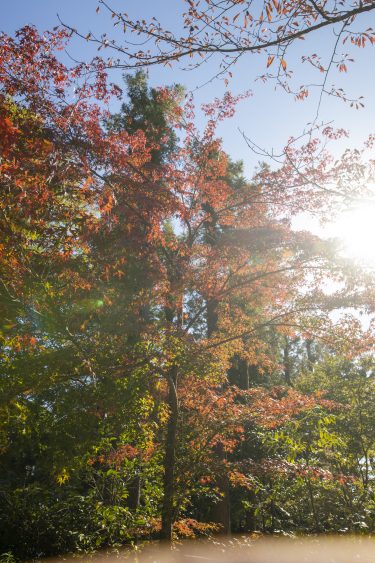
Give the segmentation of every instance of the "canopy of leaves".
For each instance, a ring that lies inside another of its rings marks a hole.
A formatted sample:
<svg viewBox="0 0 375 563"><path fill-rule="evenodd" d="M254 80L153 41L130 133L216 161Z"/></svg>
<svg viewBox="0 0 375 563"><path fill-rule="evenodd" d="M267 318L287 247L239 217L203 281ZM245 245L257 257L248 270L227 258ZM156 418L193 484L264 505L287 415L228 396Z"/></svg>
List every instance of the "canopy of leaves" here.
<svg viewBox="0 0 375 563"><path fill-rule="evenodd" d="M201 131L194 122L194 103L177 87L151 89L142 73L126 79L127 95L118 114L111 115L107 106L112 95L122 96L119 88L109 84L100 59L92 76L82 64L70 69L60 63L56 53L68 39L62 30L40 36L33 27L25 27L13 38L0 35L0 172L0 274L1 338L0 371L1 469L0 550L21 560L76 550L84 552L145 537L208 534L230 526L227 516L232 515L232 531L294 531L373 530L373 395L372 324L366 331L356 317L348 314L335 323L330 312L341 308L369 311L373 303L373 279L344 261L330 242L291 228L292 218L305 210L327 217L339 202L342 206L364 192L374 164L366 165L361 151L348 151L335 161L318 139L288 143L285 162L275 171L263 166L249 182L244 176L241 163L231 161L216 133L217 124L232 115L239 100L229 93L202 108L207 123ZM327 141L341 135L328 128L323 132ZM338 289L326 291L330 281Z"/></svg>

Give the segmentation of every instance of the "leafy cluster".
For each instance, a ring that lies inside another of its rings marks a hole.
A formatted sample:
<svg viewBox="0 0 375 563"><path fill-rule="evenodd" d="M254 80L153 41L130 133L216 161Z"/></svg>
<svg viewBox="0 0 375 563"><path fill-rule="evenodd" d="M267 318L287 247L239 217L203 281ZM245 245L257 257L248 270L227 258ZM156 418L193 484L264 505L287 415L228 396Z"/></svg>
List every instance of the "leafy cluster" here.
<svg viewBox="0 0 375 563"><path fill-rule="evenodd" d="M334 323L330 312L343 307L369 308L373 291L372 280L340 259L331 243L291 228L292 218L305 210L327 216L338 202L360 192L369 174L356 150L333 162L315 138L300 146L289 143L286 162L276 172L262 166L250 183L244 178L241 164L231 161L216 134L217 123L233 114L237 99L230 94L203 107L207 122L202 131L195 124L193 102L177 87L150 89L142 72L126 79L127 96L119 113L111 115L106 104L120 89L109 84L99 59L94 75L81 65L69 70L58 61L55 51L64 47L67 37L61 30L40 37L34 28L26 27L13 38L0 35L0 190L0 304L1 308L0 401L0 549L6 561L121 545L152 537L168 539L225 531L304 532L373 530L373 478L374 448L372 330L364 330L353 315ZM338 286L337 291L325 291L329 279ZM327 128L325 138L336 135Z"/></svg>

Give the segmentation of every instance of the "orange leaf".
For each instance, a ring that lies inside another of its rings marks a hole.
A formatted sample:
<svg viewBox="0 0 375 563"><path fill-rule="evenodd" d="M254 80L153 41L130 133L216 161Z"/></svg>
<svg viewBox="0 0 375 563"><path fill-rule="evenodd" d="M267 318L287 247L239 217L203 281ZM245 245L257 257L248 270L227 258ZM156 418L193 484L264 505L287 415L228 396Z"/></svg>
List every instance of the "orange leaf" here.
<svg viewBox="0 0 375 563"><path fill-rule="evenodd" d="M270 22L272 21L271 8L268 4L266 7L266 12L268 21Z"/></svg>

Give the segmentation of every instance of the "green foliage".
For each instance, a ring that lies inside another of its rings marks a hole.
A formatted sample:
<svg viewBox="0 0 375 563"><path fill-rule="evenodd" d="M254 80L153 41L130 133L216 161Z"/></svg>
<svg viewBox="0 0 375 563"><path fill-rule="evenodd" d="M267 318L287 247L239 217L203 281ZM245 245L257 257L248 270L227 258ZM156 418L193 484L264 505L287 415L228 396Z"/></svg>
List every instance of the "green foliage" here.
<svg viewBox="0 0 375 563"><path fill-rule="evenodd" d="M176 534L186 537L216 531L215 514L223 499L230 504L233 531L296 532L374 532L375 391L373 359L352 360L330 355L325 348L301 335L288 336L264 322L262 288L268 297L273 288L263 281L267 273L259 270L254 288L259 294L259 304L240 292L223 304L235 318L226 333L231 344L237 321L244 337L222 355L203 349L202 343L218 329L220 304L209 297L216 280L198 266L211 260L214 273L223 253L238 254L239 261L222 287L248 285L249 272L241 278L242 269L249 265L248 254L242 252L254 234L220 218L211 201L203 201L190 237L204 252L191 260L193 273L184 295L180 295L187 249L174 244L182 239L170 213L162 216L156 252L139 247L153 236L148 224L135 225L131 239L127 223L129 206L126 182L116 190L111 217L70 197L69 184L84 189L74 175L63 184L54 186L55 206L37 211L35 226L6 200L12 219L4 242L13 237L18 252L28 265L16 263L24 285L14 296L1 278L0 303L2 310L0 366L0 549L2 563L71 552L87 553L107 546L116 546L159 534L163 499L166 440L172 413L168 395L171 368L177 367L183 376L179 380L172 507ZM184 92L177 85L165 91L149 87L145 75L141 71L126 79L128 100L106 123L107 133L147 134L146 142L151 148L151 161L147 160L147 173L171 162L179 147L173 124ZM250 213L261 188L244 180L242 163L229 162L225 177L240 214L245 206ZM19 124L37 121L33 135L50 143L51 133L28 111L9 101L11 117ZM289 415L275 409L293 389L315 399L303 409L296 398ZM157 193L159 185L132 172L129 176L138 188ZM85 232L83 215L90 221L102 215L102 229ZM258 317L257 346L251 348L252 317ZM182 321L188 309L191 319L201 319L186 329ZM197 188L189 184L185 192L178 193L179 203ZM191 160L199 157L200 143L194 139ZM10 256L10 267L3 269L9 278L17 258ZM255 244L253 260L261 265L262 257ZM65 256L61 238L74 249ZM204 290L197 292L195 282L201 276ZM271 266L280 269L276 249ZM243 236L242 246L234 247L233 239ZM220 158L216 144L209 155ZM171 330L175 317L179 319L178 330ZM262 410L262 401L268 400L269 411ZM156 199L156 208L163 207L163 199ZM71 242L80 234L83 244ZM199 171L194 180L205 182ZM181 171L174 169L176 183ZM257 403L255 391L262 391Z"/></svg>
<svg viewBox="0 0 375 563"><path fill-rule="evenodd" d="M148 143L156 146L152 151L152 160L155 165L168 158L176 147L177 137L173 127L173 116L184 96L184 90L182 86L178 85L168 88L169 96L165 98L161 89L149 87L146 73L138 71L133 75L126 75L124 79L128 101L122 104L120 113L111 116L107 123L110 130L117 131L125 131L131 134L140 131L147 132Z"/></svg>

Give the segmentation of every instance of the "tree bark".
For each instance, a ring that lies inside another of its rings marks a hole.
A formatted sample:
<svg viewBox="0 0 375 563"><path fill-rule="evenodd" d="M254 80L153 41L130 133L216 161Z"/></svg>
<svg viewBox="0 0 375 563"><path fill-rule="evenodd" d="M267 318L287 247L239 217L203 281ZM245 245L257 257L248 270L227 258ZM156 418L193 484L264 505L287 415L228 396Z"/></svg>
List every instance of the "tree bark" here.
<svg viewBox="0 0 375 563"><path fill-rule="evenodd" d="M291 369L290 348L290 342L287 336L285 339L283 349L283 355L284 375L285 381L287 385L292 386L291 375Z"/></svg>
<svg viewBox="0 0 375 563"><path fill-rule="evenodd" d="M132 480L128 488L128 504L129 508L133 510L137 510L138 509L140 504L141 488L141 480L139 475L136 475Z"/></svg>
<svg viewBox="0 0 375 563"><path fill-rule="evenodd" d="M250 490L248 494L248 500L251 506L247 511L246 514L245 532L252 532L256 530L256 517L255 512L256 504L255 506L256 500L256 495L254 491Z"/></svg>
<svg viewBox="0 0 375 563"><path fill-rule="evenodd" d="M230 504L230 492L228 476L222 473L218 475L216 481L219 491L222 495L214 506L213 509L213 519L215 523L220 525L220 533L226 535L230 535L231 529ZM207 326L207 336L210 337L217 329L218 315L217 311L218 303L216 299L207 299L207 314L206 318ZM217 445L216 454L220 464L225 460L225 453L221 444Z"/></svg>
<svg viewBox="0 0 375 563"><path fill-rule="evenodd" d="M222 496L214 506L213 513L213 519L215 523L220 525L219 533L225 535L229 536L231 532L231 521L230 498L230 486L228 477L225 472L219 474L216 479L216 483ZM221 443L217 445L217 456L222 463L225 459L225 453Z"/></svg>
<svg viewBox="0 0 375 563"><path fill-rule="evenodd" d="M164 462L164 494L162 510L162 525L160 537L167 542L172 542L173 525L175 516L174 511L174 507L175 485L174 481L175 467L175 455L177 431L178 414L177 383L177 366L172 366L168 380L168 404L170 412L167 427L167 431Z"/></svg>

